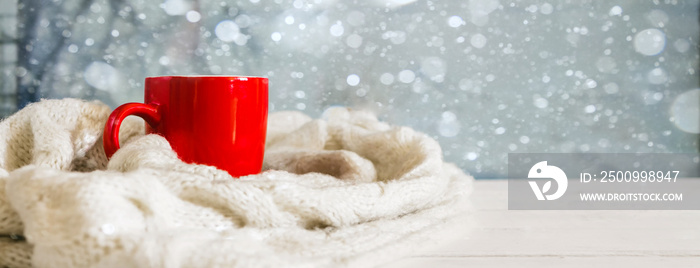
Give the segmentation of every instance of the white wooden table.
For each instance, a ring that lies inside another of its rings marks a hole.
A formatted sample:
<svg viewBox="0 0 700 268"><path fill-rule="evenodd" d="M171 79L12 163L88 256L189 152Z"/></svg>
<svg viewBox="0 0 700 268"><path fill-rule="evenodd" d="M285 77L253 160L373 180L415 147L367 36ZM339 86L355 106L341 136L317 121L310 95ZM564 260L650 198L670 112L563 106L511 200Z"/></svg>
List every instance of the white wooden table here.
<svg viewBox="0 0 700 268"><path fill-rule="evenodd" d="M445 241L438 246L418 252L408 257L380 266L384 268L437 267L622 267L700 267L700 211L516 211L507 211L507 181L503 180L476 181L472 199L476 211L474 217L477 226L463 236Z"/></svg>

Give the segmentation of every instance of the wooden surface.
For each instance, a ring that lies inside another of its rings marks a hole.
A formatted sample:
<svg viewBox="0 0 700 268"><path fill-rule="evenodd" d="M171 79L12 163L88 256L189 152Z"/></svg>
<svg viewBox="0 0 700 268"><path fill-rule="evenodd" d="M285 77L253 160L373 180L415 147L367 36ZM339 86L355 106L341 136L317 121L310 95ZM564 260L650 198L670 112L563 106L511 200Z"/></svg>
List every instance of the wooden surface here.
<svg viewBox="0 0 700 268"><path fill-rule="evenodd" d="M476 181L472 199L476 211L474 215L475 227L459 237L442 241L438 246L423 250L405 258L380 266L382 268L442 267L626 267L700 267L700 211L507 211L507 181L503 180Z"/></svg>

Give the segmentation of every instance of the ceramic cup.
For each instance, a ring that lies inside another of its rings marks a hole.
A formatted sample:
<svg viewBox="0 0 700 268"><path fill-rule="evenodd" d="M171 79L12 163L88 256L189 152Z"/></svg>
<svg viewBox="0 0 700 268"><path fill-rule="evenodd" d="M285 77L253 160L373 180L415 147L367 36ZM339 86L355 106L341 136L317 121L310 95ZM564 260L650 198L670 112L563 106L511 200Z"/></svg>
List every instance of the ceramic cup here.
<svg viewBox="0 0 700 268"><path fill-rule="evenodd" d="M210 165L226 171L234 177L238 177L261 172L264 153L268 110L268 79L260 77L222 76L164 76L145 78L145 103L127 103L120 106L111 113L104 130L103 144L108 159L119 149L119 130L122 120L130 115L138 116L146 120L146 132L160 135L169 141L172 148L183 162Z"/></svg>

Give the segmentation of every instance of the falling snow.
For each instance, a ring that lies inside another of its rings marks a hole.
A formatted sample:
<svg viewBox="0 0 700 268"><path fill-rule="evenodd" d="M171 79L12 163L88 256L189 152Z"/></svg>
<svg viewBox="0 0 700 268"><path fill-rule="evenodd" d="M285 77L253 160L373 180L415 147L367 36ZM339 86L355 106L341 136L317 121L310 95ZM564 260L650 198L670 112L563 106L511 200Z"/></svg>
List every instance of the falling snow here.
<svg viewBox="0 0 700 268"><path fill-rule="evenodd" d="M623 11L621 7L616 5L617 6L613 6L609 11L609 16L621 16L621 15Z"/></svg>
<svg viewBox="0 0 700 268"><path fill-rule="evenodd" d="M227 42L233 42L239 45L245 45L247 42L247 36L240 32L240 27L234 22L230 20L224 20L219 23L215 28L215 33L217 37L222 41Z"/></svg>
<svg viewBox="0 0 700 268"><path fill-rule="evenodd" d="M448 137L453 137L459 134L461 127L460 123L457 119L457 116L453 112L447 111L442 113L441 117L438 121L438 131L441 136Z"/></svg>
<svg viewBox="0 0 700 268"><path fill-rule="evenodd" d="M360 35L356 34L352 34L346 39L346 43L349 47L354 48L358 48L362 45L363 39Z"/></svg>
<svg viewBox="0 0 700 268"><path fill-rule="evenodd" d="M403 83L410 83L414 81L415 79L415 74L413 71L409 70L402 70L398 75L399 81L401 81Z"/></svg>
<svg viewBox="0 0 700 268"><path fill-rule="evenodd" d="M468 10L470 11L471 21L474 25L479 26L485 26L489 21L489 15L494 11L499 8L500 4L498 0L469 0Z"/></svg>
<svg viewBox="0 0 700 268"><path fill-rule="evenodd" d="M453 16L448 19L448 24L450 27L457 28L465 24L464 20L460 17L458 16Z"/></svg>
<svg viewBox="0 0 700 268"><path fill-rule="evenodd" d="M393 84L395 78L394 75L393 75L389 73L385 73L380 76L380 82L384 85L389 85Z"/></svg>
<svg viewBox="0 0 700 268"><path fill-rule="evenodd" d="M665 35L661 30L653 28L649 29L646 29L636 34L634 38L634 47L636 51L644 55L651 56L661 53L664 49L666 40Z"/></svg>
<svg viewBox="0 0 700 268"><path fill-rule="evenodd" d="M360 78L359 76L355 74L352 74L348 76L346 80L348 85L353 86L357 86L360 82Z"/></svg>
<svg viewBox="0 0 700 268"><path fill-rule="evenodd" d="M183 0L166 0L162 5L162 7L167 14L170 15L183 15L187 13L187 12L191 10L191 4L189 1Z"/></svg>
<svg viewBox="0 0 700 268"><path fill-rule="evenodd" d="M666 83L668 80L668 75L664 69L660 68L653 68L647 75L647 79L650 84L653 84L658 85Z"/></svg>
<svg viewBox="0 0 700 268"><path fill-rule="evenodd" d="M698 73L698 13L700 2L640 1L632 5L618 1L589 3L545 0L525 1L481 0L447 1L377 0L354 3L338 1L209 1L171 0L150 3L125 0L123 5L109 5L97 0L84 10L48 12L36 22L43 31L23 66L6 68L8 74L24 85L38 84L43 97L69 97L99 99L110 105L143 100L143 77L159 75L256 75L270 78L270 111L297 110L316 117L329 106L338 105L373 111L389 123L409 126L436 138L443 148L445 159L478 176L500 176L506 174L505 157L512 152L685 152L697 150L700 130L700 94ZM35 82L36 66L45 66L45 75ZM49 51L57 51L56 62L44 62ZM1 52L16 58L17 50L4 46ZM65 0L65 6L80 7L78 0ZM60 18L71 18L70 25L55 24ZM2 28L0 36L17 36L12 31ZM0 109L10 110L8 104L0 102Z"/></svg>
<svg viewBox="0 0 700 268"><path fill-rule="evenodd" d="M279 42L282 38L282 34L278 32L275 32L271 34L271 39L276 42Z"/></svg>
<svg viewBox="0 0 700 268"><path fill-rule="evenodd" d="M478 33L474 35L473 35L470 40L470 44L476 48L482 48L486 45L487 39L484 35Z"/></svg>
<svg viewBox="0 0 700 268"><path fill-rule="evenodd" d="M536 97L535 99L534 97L533 103L535 107L543 109L543 108L547 108L549 104L549 102L547 99L540 97Z"/></svg>
<svg viewBox="0 0 700 268"><path fill-rule="evenodd" d="M199 22L201 18L201 14L199 12L192 10L191 10L186 13L186 19L190 22L194 23Z"/></svg>
<svg viewBox="0 0 700 268"><path fill-rule="evenodd" d="M117 86L119 82L120 76L119 71L107 63L96 61L89 64L86 69L84 73L85 77L85 81L90 85L98 89L108 91L113 91L117 90Z"/></svg>
<svg viewBox="0 0 700 268"><path fill-rule="evenodd" d="M421 66L420 68L421 72L425 74L430 80L437 82L442 82L444 81L447 69L445 61L438 57L428 57L421 62Z"/></svg>
<svg viewBox="0 0 700 268"><path fill-rule="evenodd" d="M330 32L332 36L337 36L335 37L342 36L344 32L344 28L342 24L342 22L338 21L330 27Z"/></svg>
<svg viewBox="0 0 700 268"><path fill-rule="evenodd" d="M593 113L597 110L596 109L595 105L587 105L585 108L585 113Z"/></svg>
<svg viewBox="0 0 700 268"><path fill-rule="evenodd" d="M554 8L552 4L548 3L543 3L539 9L541 13L547 15L551 14L554 10Z"/></svg>
<svg viewBox="0 0 700 268"><path fill-rule="evenodd" d="M700 89L692 89L681 94L674 100L671 106L671 117L674 124L681 130L690 133L700 133Z"/></svg>

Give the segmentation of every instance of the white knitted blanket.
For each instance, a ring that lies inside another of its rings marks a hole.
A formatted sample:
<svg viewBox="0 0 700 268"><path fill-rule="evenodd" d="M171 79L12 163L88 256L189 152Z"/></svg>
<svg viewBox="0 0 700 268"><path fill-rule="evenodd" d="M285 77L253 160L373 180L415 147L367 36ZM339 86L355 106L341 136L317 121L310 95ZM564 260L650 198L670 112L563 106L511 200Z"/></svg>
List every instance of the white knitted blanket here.
<svg viewBox="0 0 700 268"><path fill-rule="evenodd" d="M468 219L469 203L467 199L472 179L453 165L442 162L441 149L435 140L406 127L394 127L378 121L372 114L341 108L330 109L317 121L297 112L270 113L264 170L261 174L234 179L225 172L212 167L181 162L163 137L144 134L143 120L129 117L123 124L120 137L123 147L107 162L102 146L102 130L110 109L101 103L66 99L44 101L28 106L0 123L0 236L0 267L334 267L339 266L368 267L399 257L431 239L431 231L442 230L456 219ZM458 222L454 232L468 227Z"/></svg>

